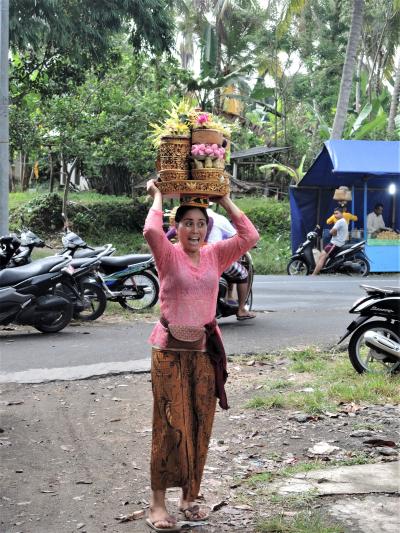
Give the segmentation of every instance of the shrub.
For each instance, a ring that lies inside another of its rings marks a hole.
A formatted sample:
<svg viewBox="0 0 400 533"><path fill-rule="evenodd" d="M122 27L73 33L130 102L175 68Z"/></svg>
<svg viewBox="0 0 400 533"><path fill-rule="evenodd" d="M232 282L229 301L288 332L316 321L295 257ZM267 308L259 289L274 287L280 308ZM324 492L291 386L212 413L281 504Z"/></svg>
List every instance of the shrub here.
<svg viewBox="0 0 400 533"><path fill-rule="evenodd" d="M105 231L119 229L123 231L141 232L143 227L148 207L136 200L129 202L123 199L119 201L105 202L101 201L94 202L87 206L80 203L68 202L68 216L74 231L82 234L86 238L99 235ZM51 193L38 196L26 203L11 210L10 222L13 229L18 229L21 225L21 217L25 224L39 234L48 235L61 230L63 226L63 221L61 217L62 207L62 199L57 193Z"/></svg>

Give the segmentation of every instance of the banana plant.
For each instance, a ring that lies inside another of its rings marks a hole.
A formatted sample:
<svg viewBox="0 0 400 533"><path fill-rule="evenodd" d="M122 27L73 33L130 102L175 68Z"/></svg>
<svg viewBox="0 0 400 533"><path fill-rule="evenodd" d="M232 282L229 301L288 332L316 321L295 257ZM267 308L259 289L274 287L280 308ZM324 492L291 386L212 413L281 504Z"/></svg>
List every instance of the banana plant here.
<svg viewBox="0 0 400 533"><path fill-rule="evenodd" d="M305 174L303 168L306 157L306 155L303 155L300 165L296 168L292 167L288 165L277 163L273 163L261 166L260 169L262 172L266 172L271 169L277 170L278 172L282 172L287 174L290 176L292 184L298 184Z"/></svg>

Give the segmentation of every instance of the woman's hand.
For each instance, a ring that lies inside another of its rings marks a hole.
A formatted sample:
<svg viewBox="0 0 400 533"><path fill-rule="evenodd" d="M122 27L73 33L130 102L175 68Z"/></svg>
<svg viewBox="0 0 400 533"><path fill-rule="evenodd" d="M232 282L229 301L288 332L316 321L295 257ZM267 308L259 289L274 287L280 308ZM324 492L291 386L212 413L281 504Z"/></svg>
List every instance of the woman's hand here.
<svg viewBox="0 0 400 533"><path fill-rule="evenodd" d="M153 199L153 201L152 208L157 210L162 211L162 204L163 200L161 191L157 188L156 184L156 180L152 179L147 182L146 187L148 193Z"/></svg>
<svg viewBox="0 0 400 533"><path fill-rule="evenodd" d="M157 181L154 179L150 179L152 180L148 180L146 186L147 193L153 198L158 194L162 195L161 194L160 190L157 187L155 183Z"/></svg>

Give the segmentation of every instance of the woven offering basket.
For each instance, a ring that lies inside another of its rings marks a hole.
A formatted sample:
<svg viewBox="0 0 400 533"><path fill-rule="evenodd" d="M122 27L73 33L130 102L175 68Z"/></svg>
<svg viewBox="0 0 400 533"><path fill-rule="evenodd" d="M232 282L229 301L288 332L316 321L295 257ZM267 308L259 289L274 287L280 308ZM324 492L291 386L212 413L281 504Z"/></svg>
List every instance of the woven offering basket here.
<svg viewBox="0 0 400 533"><path fill-rule="evenodd" d="M217 181L224 176L224 169L216 168L204 168L200 169L191 169L191 173L193 180Z"/></svg>
<svg viewBox="0 0 400 533"><path fill-rule="evenodd" d="M190 137L180 136L165 136L161 138L161 142L159 148L159 153L160 157L184 158L189 156L191 148L191 141Z"/></svg>
<svg viewBox="0 0 400 533"><path fill-rule="evenodd" d="M189 176L189 171L187 170L168 169L164 169L159 171L161 182L166 182L170 181L179 182L186 180L188 180Z"/></svg>
<svg viewBox="0 0 400 533"><path fill-rule="evenodd" d="M182 170L187 171L189 168L189 157L181 158L160 156L160 170Z"/></svg>
<svg viewBox="0 0 400 533"><path fill-rule="evenodd" d="M229 193L229 178L226 176L221 176L219 181L192 180L180 181L163 181L155 183L164 196L176 198L182 195L218 197Z"/></svg>
<svg viewBox="0 0 400 533"><path fill-rule="evenodd" d="M214 144L221 145L223 141L223 133L217 130L211 129L197 128L192 130L192 144Z"/></svg>

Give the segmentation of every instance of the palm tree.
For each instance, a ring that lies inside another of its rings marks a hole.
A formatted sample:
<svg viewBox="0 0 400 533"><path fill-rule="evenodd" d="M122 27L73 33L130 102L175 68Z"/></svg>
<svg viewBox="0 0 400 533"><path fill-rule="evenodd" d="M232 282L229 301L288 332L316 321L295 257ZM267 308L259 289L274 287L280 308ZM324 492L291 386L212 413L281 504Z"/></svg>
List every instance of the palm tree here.
<svg viewBox="0 0 400 533"><path fill-rule="evenodd" d="M391 138L394 133L395 123L395 119L399 103L400 87L400 55L399 53L398 61L395 74L395 80L394 87L392 95L388 121L387 132L388 137Z"/></svg>
<svg viewBox="0 0 400 533"><path fill-rule="evenodd" d="M357 51L361 34L363 17L364 0L353 0L353 8L350 32L347 45L345 60L343 67L342 75L338 99L335 117L331 135L331 139L341 139L344 128L351 90Z"/></svg>

